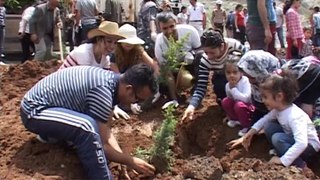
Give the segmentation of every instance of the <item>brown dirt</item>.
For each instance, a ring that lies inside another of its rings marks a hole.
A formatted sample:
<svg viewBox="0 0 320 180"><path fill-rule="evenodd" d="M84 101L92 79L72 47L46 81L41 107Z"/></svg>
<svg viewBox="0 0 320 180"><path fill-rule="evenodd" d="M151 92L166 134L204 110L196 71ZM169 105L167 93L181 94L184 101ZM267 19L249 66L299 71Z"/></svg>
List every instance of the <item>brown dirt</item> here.
<svg viewBox="0 0 320 180"><path fill-rule="evenodd" d="M229 150L226 143L233 139L237 138L237 128L233 129L227 127L222 121L224 114L215 101L213 93L208 93L199 110L197 110L195 120L179 122L176 131L175 143L172 147L175 159L170 172L158 174L154 177L145 177L141 175L137 175L130 171L129 175L134 179L237 179L308 179L300 170L293 167L287 168L266 163L270 158L268 151L270 147L263 136L256 137L249 152L241 148ZM35 139L35 135L25 130L19 116L19 107L21 98L29 88L46 75L56 70L60 66L57 61L52 60L45 63L35 62L26 62L25 64L0 67L0 76L1 80L0 91L0 179L76 179L85 178L81 165L76 156L75 151L61 144L42 144ZM160 108L165 99L161 99L152 109L137 116L133 114L131 120L116 120L113 130L124 151L132 154L137 147L148 148L152 145L152 134L164 119ZM316 176L308 175L309 179L320 179L319 155L309 164ZM115 163L109 163L115 179L123 179L119 170L119 165ZM188 104L184 103L177 111L177 116L180 117Z"/></svg>

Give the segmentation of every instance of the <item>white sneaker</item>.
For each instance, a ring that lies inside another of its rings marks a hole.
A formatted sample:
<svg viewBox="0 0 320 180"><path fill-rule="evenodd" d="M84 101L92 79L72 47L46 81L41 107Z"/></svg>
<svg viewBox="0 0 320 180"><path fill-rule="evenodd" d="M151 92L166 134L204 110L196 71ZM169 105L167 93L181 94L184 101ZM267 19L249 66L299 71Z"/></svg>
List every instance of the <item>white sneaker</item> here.
<svg viewBox="0 0 320 180"><path fill-rule="evenodd" d="M238 121L233 120L229 120L227 123L228 126L232 128L238 125L240 125L240 122Z"/></svg>
<svg viewBox="0 0 320 180"><path fill-rule="evenodd" d="M275 149L270 149L269 151L269 155L273 156L277 156L277 154Z"/></svg>
<svg viewBox="0 0 320 180"><path fill-rule="evenodd" d="M245 128L241 129L238 133L238 134L241 138L243 136L248 132L249 128Z"/></svg>

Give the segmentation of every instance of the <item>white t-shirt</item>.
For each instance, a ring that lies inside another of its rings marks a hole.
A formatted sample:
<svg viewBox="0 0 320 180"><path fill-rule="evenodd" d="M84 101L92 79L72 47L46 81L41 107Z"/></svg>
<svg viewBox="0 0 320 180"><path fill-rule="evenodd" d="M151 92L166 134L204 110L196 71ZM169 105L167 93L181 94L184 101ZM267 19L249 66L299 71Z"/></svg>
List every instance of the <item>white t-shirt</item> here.
<svg viewBox="0 0 320 180"><path fill-rule="evenodd" d="M234 88L230 89L229 82L226 84L225 88L227 97L231 98L236 101L240 101L246 103L250 103L251 101L251 85L248 78L246 76L242 76L241 78Z"/></svg>
<svg viewBox="0 0 320 180"><path fill-rule="evenodd" d="M180 24L187 24L188 15L183 13L180 13L177 15L178 21Z"/></svg>
<svg viewBox="0 0 320 180"><path fill-rule="evenodd" d="M24 10L24 11L22 15L22 18L19 24L19 32L21 33L25 32L26 33L30 33L29 25L29 21L34 12L35 8L34 6L31 6Z"/></svg>
<svg viewBox="0 0 320 180"><path fill-rule="evenodd" d="M182 51L185 52L191 51L191 50L199 48L201 45L200 39L199 35L197 31L193 26L185 24L179 24L175 26L178 34L178 39L180 39L184 37L188 34L189 34L188 38L184 44L183 45ZM155 45L155 55L160 64L164 64L166 62L165 55L168 48L169 41L168 40L166 36L162 33L161 33L159 34L158 34Z"/></svg>
<svg viewBox="0 0 320 180"><path fill-rule="evenodd" d="M289 107L281 111L278 111L274 109L272 110L253 125L252 128L259 131L263 128L266 122L276 119L281 126L284 132L285 133L294 137L295 143L289 148L285 154L280 157L280 160L284 166L290 166L296 158L300 156L309 143L318 152L320 148L320 144L318 136L315 128L311 120L307 114L301 109L294 104Z"/></svg>
<svg viewBox="0 0 320 180"><path fill-rule="evenodd" d="M100 63L97 63L94 56L93 51L93 44L89 43L85 43L76 48L72 51L69 54L66 58L64 62L61 66L60 69L61 69L73 66L93 66L102 68L106 69L110 69L110 57L108 56L102 56Z"/></svg>
<svg viewBox="0 0 320 180"><path fill-rule="evenodd" d="M280 7L276 7L276 12L275 10L277 18L276 24L276 28L278 28L282 26L283 24L283 11Z"/></svg>
<svg viewBox="0 0 320 180"><path fill-rule="evenodd" d="M203 4L199 2L198 3L197 1L195 6L189 5L187 9L187 13L189 16L189 22L195 21L199 21L201 20L202 22L203 18L203 14L206 12Z"/></svg>

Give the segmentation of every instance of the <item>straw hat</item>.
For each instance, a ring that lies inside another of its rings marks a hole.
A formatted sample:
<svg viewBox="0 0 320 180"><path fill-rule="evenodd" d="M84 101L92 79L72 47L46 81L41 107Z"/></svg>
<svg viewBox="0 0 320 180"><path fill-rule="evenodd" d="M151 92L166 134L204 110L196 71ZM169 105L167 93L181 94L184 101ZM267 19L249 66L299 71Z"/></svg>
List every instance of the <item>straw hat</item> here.
<svg viewBox="0 0 320 180"><path fill-rule="evenodd" d="M129 24L123 24L119 29L119 34L124 37L126 38L124 39L118 40L119 43L125 43L135 45L141 45L145 43L143 40L138 37L137 36L137 31L135 27Z"/></svg>
<svg viewBox="0 0 320 180"><path fill-rule="evenodd" d="M93 29L88 32L88 38L90 39L99 36L108 36L113 37L117 39L120 39L125 38L119 34L119 27L117 23L109 21L102 21L98 28Z"/></svg>

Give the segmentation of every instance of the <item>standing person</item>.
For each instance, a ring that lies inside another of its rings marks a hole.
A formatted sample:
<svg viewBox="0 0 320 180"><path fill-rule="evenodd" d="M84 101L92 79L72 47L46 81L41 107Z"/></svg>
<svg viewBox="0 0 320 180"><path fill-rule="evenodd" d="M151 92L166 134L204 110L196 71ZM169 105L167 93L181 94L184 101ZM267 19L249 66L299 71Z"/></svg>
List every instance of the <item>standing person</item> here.
<svg viewBox="0 0 320 180"><path fill-rule="evenodd" d="M297 94L297 83L294 77L288 72L283 72L280 74L271 74L260 86L261 92L264 103L270 111L270 112L253 125L251 129L244 137L242 143L246 150L248 150L253 136L263 129L268 140L274 147L277 155L272 157L269 162L286 166L294 165L304 170L307 166L305 161L307 161L320 150L320 142L315 128L311 120L306 113L293 103L293 101Z"/></svg>
<svg viewBox="0 0 320 180"><path fill-rule="evenodd" d="M250 50L264 50L269 52L274 55L276 53L274 44L275 40L276 24L276 18L275 11L273 5L273 0L247 0L248 15L248 19L246 27L247 38L250 45Z"/></svg>
<svg viewBox="0 0 320 180"><path fill-rule="evenodd" d="M285 3L284 11L286 23L287 33L286 32L287 46L286 59L298 58L300 58L292 55L297 54L299 54L299 51L300 51L302 47L302 43L304 36L302 27L300 19L300 14L299 16L298 10L301 4L300 0L288 0L286 4ZM297 52L298 52L298 53L294 53Z"/></svg>
<svg viewBox="0 0 320 180"><path fill-rule="evenodd" d="M141 159L132 156L128 154L123 153L111 130L112 120L112 109L115 104L120 103L125 105L151 97L156 91L156 82L151 68L145 65L140 64L133 67L124 74L118 74L95 67L83 66L79 66L65 69L54 73L44 78L31 88L22 99L21 106L21 118L26 129L38 135L40 139L49 142L53 140L71 142L75 147L88 179L112 179L111 173L108 167L108 160L120 163L128 166L139 172L149 175L154 175L154 167Z"/></svg>
<svg viewBox="0 0 320 180"><path fill-rule="evenodd" d="M313 55L313 48L312 33L312 29L308 27L304 27L303 30L304 35L304 39L302 43L302 46L301 51L299 55L302 57L311 56Z"/></svg>
<svg viewBox="0 0 320 180"><path fill-rule="evenodd" d="M236 66L241 56L233 56L236 58L230 58L226 61L225 68L225 72L228 82L225 87L227 97L224 98L221 103L222 107L226 113L229 119L227 123L228 127L234 127L237 125L241 125L242 129L238 133L239 136L243 136L248 131L251 126L251 114L254 108L251 104L251 86L248 78L241 73L240 69Z"/></svg>
<svg viewBox="0 0 320 180"><path fill-rule="evenodd" d="M211 79L213 87L213 90L216 95L216 101L220 104L221 100L226 97L225 87L227 80L225 74L223 70L225 63L235 51L241 54L244 54L246 50L244 46L237 40L228 38L224 38L220 32L210 29L205 32L201 38L201 49L205 52L202 56L200 62L198 73L198 80L195 86L195 90L194 91L189 105L185 111L182 119L188 118L192 119L195 110L200 104L206 93L210 74L210 71L214 71Z"/></svg>
<svg viewBox="0 0 320 180"><path fill-rule="evenodd" d="M88 39L87 34L90 30L98 27L96 17L99 13L95 0L77 0L76 5L76 26L80 26L81 24L81 38L82 42L83 42Z"/></svg>
<svg viewBox="0 0 320 180"><path fill-rule="evenodd" d="M143 0L142 4L141 5L140 10L138 14L138 18L137 31L138 37L145 41L145 46L146 50L153 59L154 55L154 46L157 36L156 21L156 17L158 12L158 8L155 0Z"/></svg>
<svg viewBox="0 0 320 180"><path fill-rule="evenodd" d="M238 63L238 66L246 77L248 77L251 84L251 88L252 96L251 100L255 108L251 118L252 123L254 123L266 114L268 113L268 109L267 108L263 103L259 89L259 85L261 82L261 80L268 76L271 73L280 68L280 64L279 59L274 56L270 53L262 50L251 50L244 54Z"/></svg>
<svg viewBox="0 0 320 180"><path fill-rule="evenodd" d="M46 3L45 3L37 5L32 16L30 20L30 29L31 39L35 44L36 51L34 59L37 60L48 60L53 57L52 56L52 44L54 37L54 28L57 24L58 28L62 28L62 25L60 17L60 13L58 8L59 4L59 0L50 0Z"/></svg>
<svg viewBox="0 0 320 180"><path fill-rule="evenodd" d="M21 43L22 51L22 59L21 63L23 63L28 60L31 60L32 58L30 50L31 47L33 51L34 54L35 50L35 46L33 42L31 40L30 28L29 25L30 19L34 12L36 4L33 5L28 7L23 11L20 23L19 22L19 26L18 35Z"/></svg>
<svg viewBox="0 0 320 180"><path fill-rule="evenodd" d="M276 30L278 38L280 43L281 49L285 49L284 39L283 32L284 17L283 13L283 9L277 6L276 7L276 3L274 0L273 5L275 9L277 19L276 24Z"/></svg>
<svg viewBox="0 0 320 180"><path fill-rule="evenodd" d="M193 57L192 51L196 51L200 48L201 44L199 35L194 27L186 24L176 24L176 16L172 13L167 13L163 12L163 13L158 14L157 19L161 32L158 36L156 41L155 48L155 54L158 61L160 65L160 70L166 66L167 60L166 53L169 47L169 38L173 38L176 42L186 37L186 39L182 45L182 52L187 52ZM170 101L166 103L162 106L163 109L167 108L171 104L177 106L179 105L178 101L177 92L177 84L176 80L174 76L174 72L168 71L167 73L165 70L166 74L164 74L165 82L168 88ZM198 66L198 62L194 57L191 62L187 62L191 70L191 73L195 74L195 72ZM178 59L178 61L184 61L186 56L181 58L183 59Z"/></svg>
<svg viewBox="0 0 320 180"><path fill-rule="evenodd" d="M317 7L314 7L314 13L312 19L313 17L313 45L316 47L320 47L320 11L319 6L315 6Z"/></svg>
<svg viewBox="0 0 320 180"><path fill-rule="evenodd" d="M187 13L187 9L186 6L182 6L181 9L180 13L177 15L178 20L178 24L187 24L188 17Z"/></svg>
<svg viewBox="0 0 320 180"><path fill-rule="evenodd" d="M110 69L110 64L109 55L114 51L116 44L119 39L123 38L119 33L118 23L107 21L103 21L98 28L93 29L88 32L88 38L90 39L88 42L81 45L70 52L66 59L61 66L60 69L62 69L73 66L94 66L106 69Z"/></svg>
<svg viewBox="0 0 320 180"><path fill-rule="evenodd" d="M6 12L6 8L4 6L5 0L0 0L0 58L5 58L4 50L5 36L5 26Z"/></svg>
<svg viewBox="0 0 320 180"><path fill-rule="evenodd" d="M224 27L226 20L227 17L226 12L223 8L222 10L222 0L217 0L216 3L216 7L212 12L211 24L213 28L218 29L223 33L224 31Z"/></svg>
<svg viewBox="0 0 320 180"><path fill-rule="evenodd" d="M245 19L244 15L242 9L243 11L243 6L241 4L237 4L235 8L235 26L233 34L234 34L234 38L238 40L244 45L244 44L246 40L245 36L246 36Z"/></svg>
<svg viewBox="0 0 320 180"><path fill-rule="evenodd" d="M206 28L206 23L207 19L206 12L204 5L196 0L189 0L190 4L187 9L188 19L188 24L196 28L199 34L199 36L202 36L203 32Z"/></svg>
<svg viewBox="0 0 320 180"><path fill-rule="evenodd" d="M229 38L234 38L233 30L234 26L235 18L235 12L231 10L231 12L230 10L227 16L226 24L226 28L227 36Z"/></svg>

